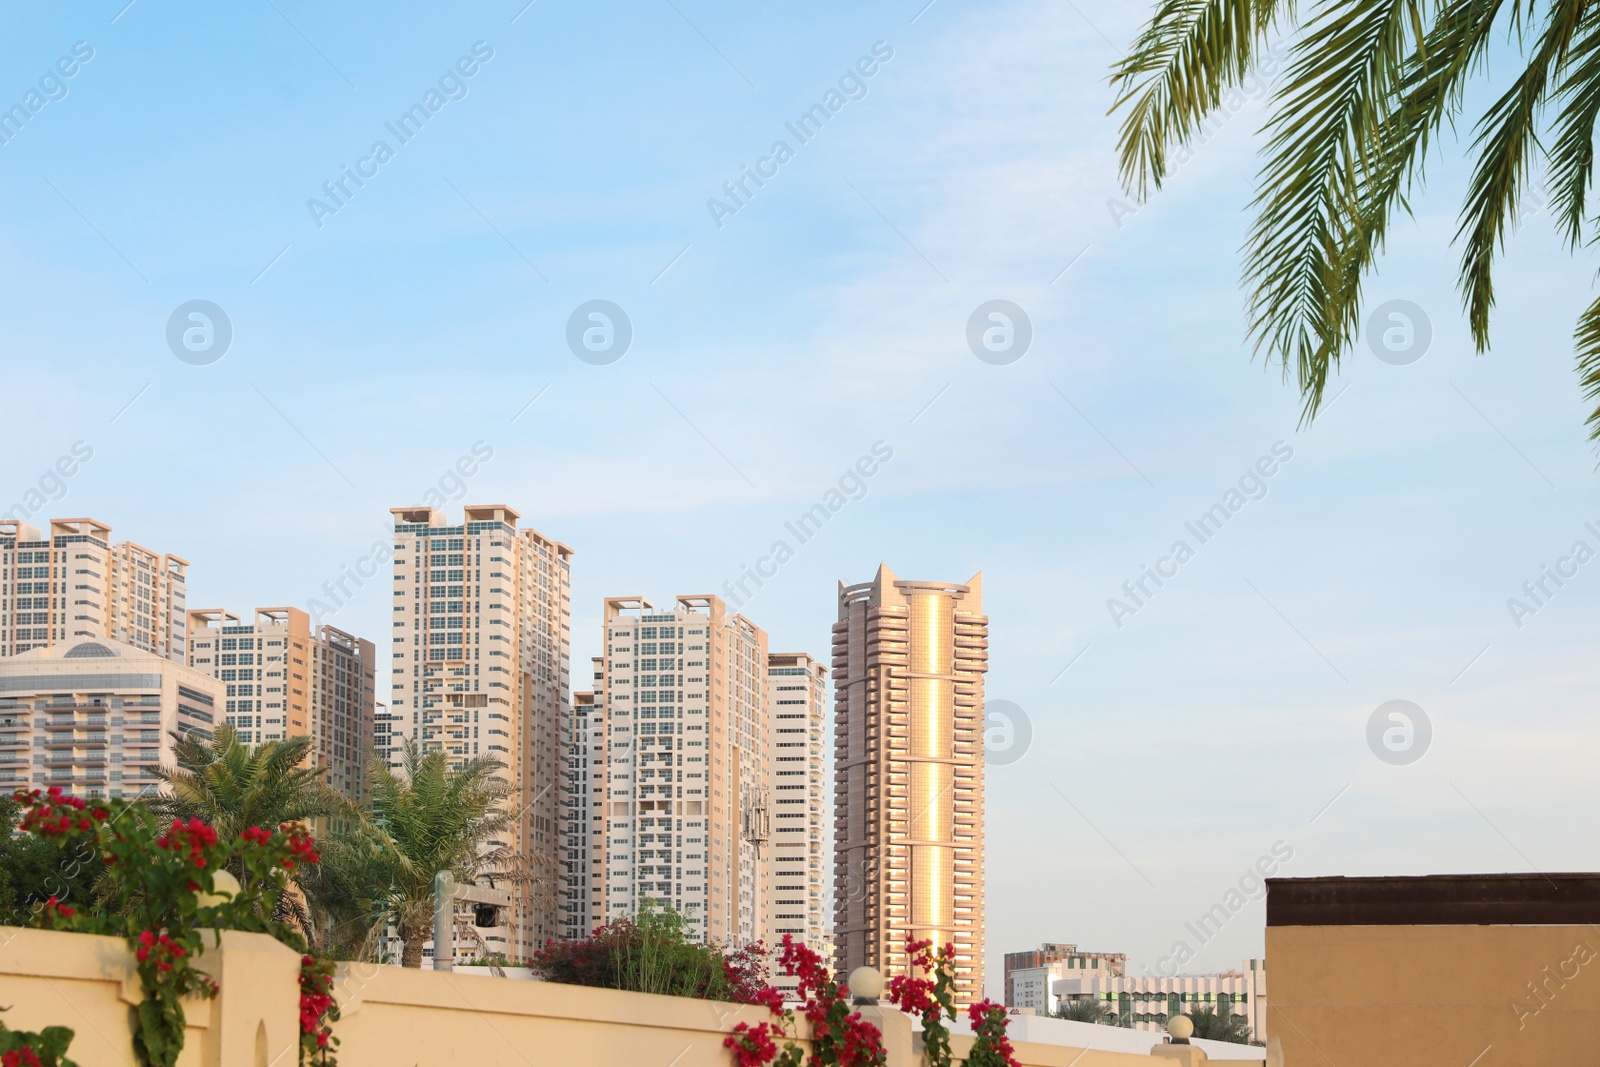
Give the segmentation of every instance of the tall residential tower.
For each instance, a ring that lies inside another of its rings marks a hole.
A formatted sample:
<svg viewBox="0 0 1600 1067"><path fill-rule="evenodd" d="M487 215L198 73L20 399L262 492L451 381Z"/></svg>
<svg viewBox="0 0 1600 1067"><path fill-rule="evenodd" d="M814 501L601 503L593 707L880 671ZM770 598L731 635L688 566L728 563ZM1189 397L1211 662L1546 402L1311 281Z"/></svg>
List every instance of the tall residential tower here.
<svg viewBox="0 0 1600 1067"><path fill-rule="evenodd" d="M182 664L186 662L186 586L188 562L178 556L158 553L131 542L111 542L111 526L89 518L51 519L47 536L38 529L15 519L0 519L0 657L86 637L107 638Z"/></svg>
<svg viewBox="0 0 1600 1067"><path fill-rule="evenodd" d="M546 939L560 936L561 840L565 770L561 736L570 700L570 547L518 526L519 513L506 505L466 506L463 523L452 523L431 507L395 508L392 682L390 714L391 747L412 738L423 751L442 751L458 761L477 756L500 759L517 823L506 839L486 842L486 846L511 848L521 875L513 885L512 924L485 931L487 950L526 960Z"/></svg>
<svg viewBox="0 0 1600 1067"><path fill-rule="evenodd" d="M838 588L838 620L833 629L833 669L835 693L835 940L839 970L870 964L888 976L905 970L904 944L909 938L955 945L958 1003L972 1003L983 997L984 947L983 790L983 677L987 667L987 618L982 614L981 573L964 584L900 580L883 565L871 582Z"/></svg>
<svg viewBox="0 0 1600 1067"><path fill-rule="evenodd" d="M641 597L616 597L605 600L603 673L589 714L590 794L601 803L591 824L591 917L598 923L629 917L645 905L672 907L687 918L695 938L742 945L767 935L763 861L769 838L769 719L767 634L743 616L728 613L720 597L679 596L671 610L659 610Z"/></svg>
<svg viewBox="0 0 1600 1067"><path fill-rule="evenodd" d="M366 770L374 749L376 651L373 643L328 625L313 628L306 612L292 607L262 607L248 623L223 609L199 609L189 612L189 665L222 681L226 688L225 718L237 730L241 741L251 745L309 735L313 738L312 763L325 771L325 782L359 805L371 801Z"/></svg>
<svg viewBox="0 0 1600 1067"><path fill-rule="evenodd" d="M766 940L776 946L787 933L826 959L832 955L829 933L827 846L824 812L827 791L825 730L827 668L808 653L773 653L768 656L768 673L772 703L770 718L770 760L771 836L764 862L770 925ZM799 981L773 966L773 984L787 993L795 991Z"/></svg>

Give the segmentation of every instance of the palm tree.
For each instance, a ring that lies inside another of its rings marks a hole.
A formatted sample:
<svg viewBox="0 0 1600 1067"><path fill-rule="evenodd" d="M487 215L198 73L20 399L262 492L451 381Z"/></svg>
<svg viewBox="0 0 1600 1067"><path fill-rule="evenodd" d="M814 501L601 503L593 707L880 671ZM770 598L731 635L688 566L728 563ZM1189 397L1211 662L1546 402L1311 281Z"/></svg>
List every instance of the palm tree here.
<svg viewBox="0 0 1600 1067"><path fill-rule="evenodd" d="M499 775L504 765L492 758L475 758L453 764L443 751L421 753L413 740L407 740L402 773L396 774L378 760L370 766L374 800L371 818L327 843L311 890L331 942L348 949L364 945L366 954L388 924L393 923L403 944L402 966L421 967L423 945L432 935L434 877L440 871L450 871L461 884L491 873L515 882L523 873L513 869L514 850L506 845L490 846L491 840L513 828L516 816L502 808L511 788Z"/></svg>
<svg viewBox="0 0 1600 1067"><path fill-rule="evenodd" d="M1194 1010L1189 1016L1195 1028L1192 1037L1243 1044L1250 1043L1251 1028L1247 1024L1244 1016L1235 1014L1230 1010L1218 1011L1208 1008Z"/></svg>
<svg viewBox="0 0 1600 1067"><path fill-rule="evenodd" d="M323 780L323 770L306 765L314 741L310 736L300 736L250 747L240 741L234 727L224 722L210 739L198 733L174 734L174 767L158 767L156 774L170 790L149 799L148 808L163 818L198 818L212 826L223 839L235 839L252 825L271 830L291 821L310 824L320 820L354 817L358 809ZM297 923L309 937L313 930L305 904L307 868L303 866L291 876L292 891L279 898L274 918ZM237 857L227 868L243 882L250 876Z"/></svg>
<svg viewBox="0 0 1600 1067"><path fill-rule="evenodd" d="M1092 999L1062 999L1053 1017L1073 1021L1110 1025L1112 1012L1100 1002Z"/></svg>
<svg viewBox="0 0 1600 1067"><path fill-rule="evenodd" d="M175 767L158 767L156 774L170 790L149 799L150 810L165 818L199 818L212 826L223 839L232 839L253 825L271 830L290 822L312 823L317 820L354 817L354 805L324 781L322 769L305 765L314 742L309 735L249 746L241 742L232 726L225 723L218 727L213 740L194 732L174 736ZM232 872L242 877L245 873L242 866Z"/></svg>
<svg viewBox="0 0 1600 1067"><path fill-rule="evenodd" d="M1493 259L1527 207L1537 208L1529 173L1547 168L1550 205L1558 231L1573 250L1595 239L1597 222L1586 199L1593 173L1595 126L1600 113L1600 10L1592 0L1553 0L1547 5L1486 0L1324 0L1307 10L1267 121L1254 220L1244 251L1250 331L1258 353L1297 375L1305 422L1317 414L1328 378L1360 329L1361 286L1382 248L1389 224L1423 176L1427 149L1445 121L1455 126L1471 82L1487 72L1487 51L1503 37L1513 59L1511 77L1473 127L1473 168L1456 236L1463 250L1458 282L1477 350L1488 349ZM1118 108L1126 108L1119 143L1122 180L1128 189L1143 198L1171 172L1171 156L1203 133L1202 122L1253 77L1258 58L1299 12L1289 0L1157 0L1153 17L1112 75ZM1581 386L1595 407L1588 418L1591 439L1600 439L1600 303L1598 297L1578 320L1575 342Z"/></svg>

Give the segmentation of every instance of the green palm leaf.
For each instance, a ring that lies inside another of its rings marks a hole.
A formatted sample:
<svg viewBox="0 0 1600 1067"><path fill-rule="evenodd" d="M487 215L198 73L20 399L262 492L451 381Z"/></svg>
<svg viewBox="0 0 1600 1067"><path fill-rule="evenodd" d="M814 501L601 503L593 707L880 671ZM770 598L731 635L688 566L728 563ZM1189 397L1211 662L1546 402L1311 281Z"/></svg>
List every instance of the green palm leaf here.
<svg viewBox="0 0 1600 1067"><path fill-rule="evenodd" d="M1257 217L1246 242L1245 275L1255 285L1249 301L1252 339L1269 360L1281 363L1286 377L1294 368L1309 419L1320 403L1328 376L1354 327L1354 314L1347 310L1349 287L1344 275L1347 250L1366 239L1381 239L1362 218L1361 205L1385 174L1385 115L1403 80L1407 58L1421 41L1423 14L1417 0L1335 0L1322 6L1295 50L1287 81L1275 97L1275 112L1265 128L1269 137L1256 200Z"/></svg>
<svg viewBox="0 0 1600 1067"><path fill-rule="evenodd" d="M1587 0L1322 0L1296 44L1287 78L1271 102L1253 223L1243 253L1254 349L1297 380L1305 422L1317 415L1328 381L1359 332L1363 280L1373 270L1396 212L1410 212L1409 194L1422 175L1429 148L1445 120L1455 121L1471 78L1486 72L1486 55L1501 24L1522 61L1477 124L1468 149L1474 164L1456 238L1463 248L1458 281L1475 345L1486 350L1494 298L1492 269L1508 233L1527 212L1530 177L1547 161L1552 205L1562 237L1574 248L1592 239L1587 193L1594 177L1596 121L1600 118L1600 7ZM1293 13L1273 0L1160 0L1150 23L1111 76L1124 115L1119 141L1122 183L1142 198L1170 172L1168 151L1195 138L1227 90L1238 84L1279 18ZM1575 339L1581 385L1591 405L1590 437L1600 442L1600 313L1592 307L1580 320Z"/></svg>
<svg viewBox="0 0 1600 1067"><path fill-rule="evenodd" d="M1119 139L1120 170L1125 184L1145 197L1152 186L1158 190L1168 172L1167 157L1170 145L1184 145L1194 137L1203 119L1218 107L1227 91L1242 83L1279 14L1280 0L1164 0L1128 55L1115 69L1111 81L1119 96L1112 110L1131 105Z"/></svg>

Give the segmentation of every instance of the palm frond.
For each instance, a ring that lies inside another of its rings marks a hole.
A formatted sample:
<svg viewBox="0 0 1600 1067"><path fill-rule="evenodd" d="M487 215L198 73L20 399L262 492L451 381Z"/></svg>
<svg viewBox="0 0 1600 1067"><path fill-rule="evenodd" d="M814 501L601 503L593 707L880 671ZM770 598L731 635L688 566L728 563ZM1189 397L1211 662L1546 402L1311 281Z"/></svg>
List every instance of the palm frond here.
<svg viewBox="0 0 1600 1067"><path fill-rule="evenodd" d="M355 806L324 782L322 769L307 765L312 749L312 738L305 736L266 742L254 747L242 743L232 725L220 724L213 740L194 733L174 736L174 766L157 768L157 775L168 789L150 800L151 809L166 818L202 818L229 838L252 826L275 827L287 822L308 822L329 817L351 817Z"/></svg>
<svg viewBox="0 0 1600 1067"><path fill-rule="evenodd" d="M1126 57L1114 69L1110 82L1118 93L1112 112L1132 102L1119 134L1120 173L1124 186L1144 198L1152 187L1159 189L1169 170L1167 157L1170 146L1186 144L1195 136L1205 118L1218 107L1227 91L1239 85L1248 75L1259 48L1270 33L1280 13L1293 8L1286 0L1163 0Z"/></svg>
<svg viewBox="0 0 1600 1067"><path fill-rule="evenodd" d="M1327 339L1311 360L1322 371L1312 392L1306 395L1305 421L1315 417L1326 375L1359 333L1362 283L1384 244L1390 222L1397 210L1410 211L1407 195L1419 174L1431 141L1442 122L1459 112L1466 80L1480 68L1504 0L1461 0L1443 10L1425 38L1423 47L1412 54L1397 90L1378 125L1380 142L1373 169L1358 172L1358 201L1352 224L1343 230L1343 244L1337 249L1319 336Z"/></svg>
<svg viewBox="0 0 1600 1067"><path fill-rule="evenodd" d="M1385 154L1385 114L1402 83L1408 59L1423 44L1424 0L1331 0L1317 12L1305 36L1296 43L1287 82L1277 93L1256 206L1258 213L1246 243L1245 277L1255 285L1249 299L1252 338L1258 351L1296 373L1307 417L1314 413L1350 329L1343 273L1347 249L1360 244L1362 195L1382 176Z"/></svg>
<svg viewBox="0 0 1600 1067"><path fill-rule="evenodd" d="M453 762L441 751L424 752L408 739L400 772L394 772L379 760L370 765L373 811L325 844L318 869L308 882L325 940L335 951L372 953L390 924L407 945L407 958L420 958L421 943L431 936L434 875L447 870L465 884L487 877L513 883L537 881L513 844L493 842L515 825L515 815L505 810L511 787L500 775L504 765L489 757Z"/></svg>
<svg viewBox="0 0 1600 1067"><path fill-rule="evenodd" d="M1549 93L1552 77L1565 62L1588 7L1587 0L1553 0L1548 21L1533 55L1514 83L1490 108L1479 122L1474 148L1479 154L1457 236L1466 239L1459 280L1473 338L1480 353L1488 348L1488 324L1493 302L1492 268L1494 257L1503 246L1505 231L1514 218L1529 171L1531 153L1538 149L1537 116Z"/></svg>
<svg viewBox="0 0 1600 1067"><path fill-rule="evenodd" d="M1600 439L1600 297L1596 297L1579 319L1574 339L1580 382L1585 398L1595 406L1586 420L1592 440Z"/></svg>
<svg viewBox="0 0 1600 1067"><path fill-rule="evenodd" d="M1553 127L1554 139L1549 156L1549 177L1552 194L1551 201L1560 231L1571 248L1581 244L1588 188L1592 179L1595 156L1594 141L1597 118L1600 114L1600 12L1590 11L1585 19L1560 71L1560 82L1554 94L1562 103Z"/></svg>

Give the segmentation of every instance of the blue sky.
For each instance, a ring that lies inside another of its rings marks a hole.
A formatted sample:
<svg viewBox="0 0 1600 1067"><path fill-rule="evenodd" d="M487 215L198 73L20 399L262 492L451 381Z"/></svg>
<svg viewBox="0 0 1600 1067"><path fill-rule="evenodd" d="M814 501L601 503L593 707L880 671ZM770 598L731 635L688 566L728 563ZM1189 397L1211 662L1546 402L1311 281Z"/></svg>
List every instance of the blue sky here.
<svg viewBox="0 0 1600 1067"><path fill-rule="evenodd" d="M0 102L17 102L81 40L94 54L0 151L5 438L0 495L16 501L78 440L95 453L40 515L94 515L126 538L191 559L194 606L304 603L384 533L388 507L416 503L476 441L494 450L458 502L511 502L535 528L574 547L575 676L596 650L601 597L718 591L880 440L894 456L746 607L778 647L827 654L837 581L867 581L881 560L903 577L960 580L981 569L992 630L989 696L1022 706L1033 724L1030 750L988 774L989 974L997 996L1000 953L1055 939L1128 954L1141 971L1189 941L1195 970L1222 969L1261 951L1263 908L1253 901L1203 946L1184 930L1280 840L1294 849L1288 875L1594 869L1594 658L1600 562L1589 563L1518 629L1505 602L1600 520L1569 336L1595 263L1569 258L1539 217L1514 238L1502 267L1492 354L1475 357L1457 310L1450 239L1464 175L1448 147L1411 222L1398 226L1368 301L1411 300L1432 321L1433 343L1420 362L1394 367L1360 346L1340 369L1333 408L1301 431L1297 396L1247 348L1237 256L1252 188L1255 104L1231 118L1151 203L1119 208L1106 69L1146 15L1137 2L728 6L703 1L322 7L280 0L234 7L122 1L8 14L0 43ZM1120 628L1106 606L1279 441L1293 452L1252 500ZM706 204L880 42L893 51L849 102L720 228ZM307 206L479 42L493 57L320 228ZM1432 720L1432 745L1419 762L1391 767L1367 749L1367 719L1389 699L1414 700ZM634 328L628 353L605 367L578 361L565 343L568 315L594 298L622 306ZM1032 320L1032 347L1009 366L980 362L964 338L972 310L994 298L1015 302ZM202 367L175 359L164 337L173 309L195 298L223 307L234 333L225 357ZM329 621L379 639L389 630L380 580Z"/></svg>

